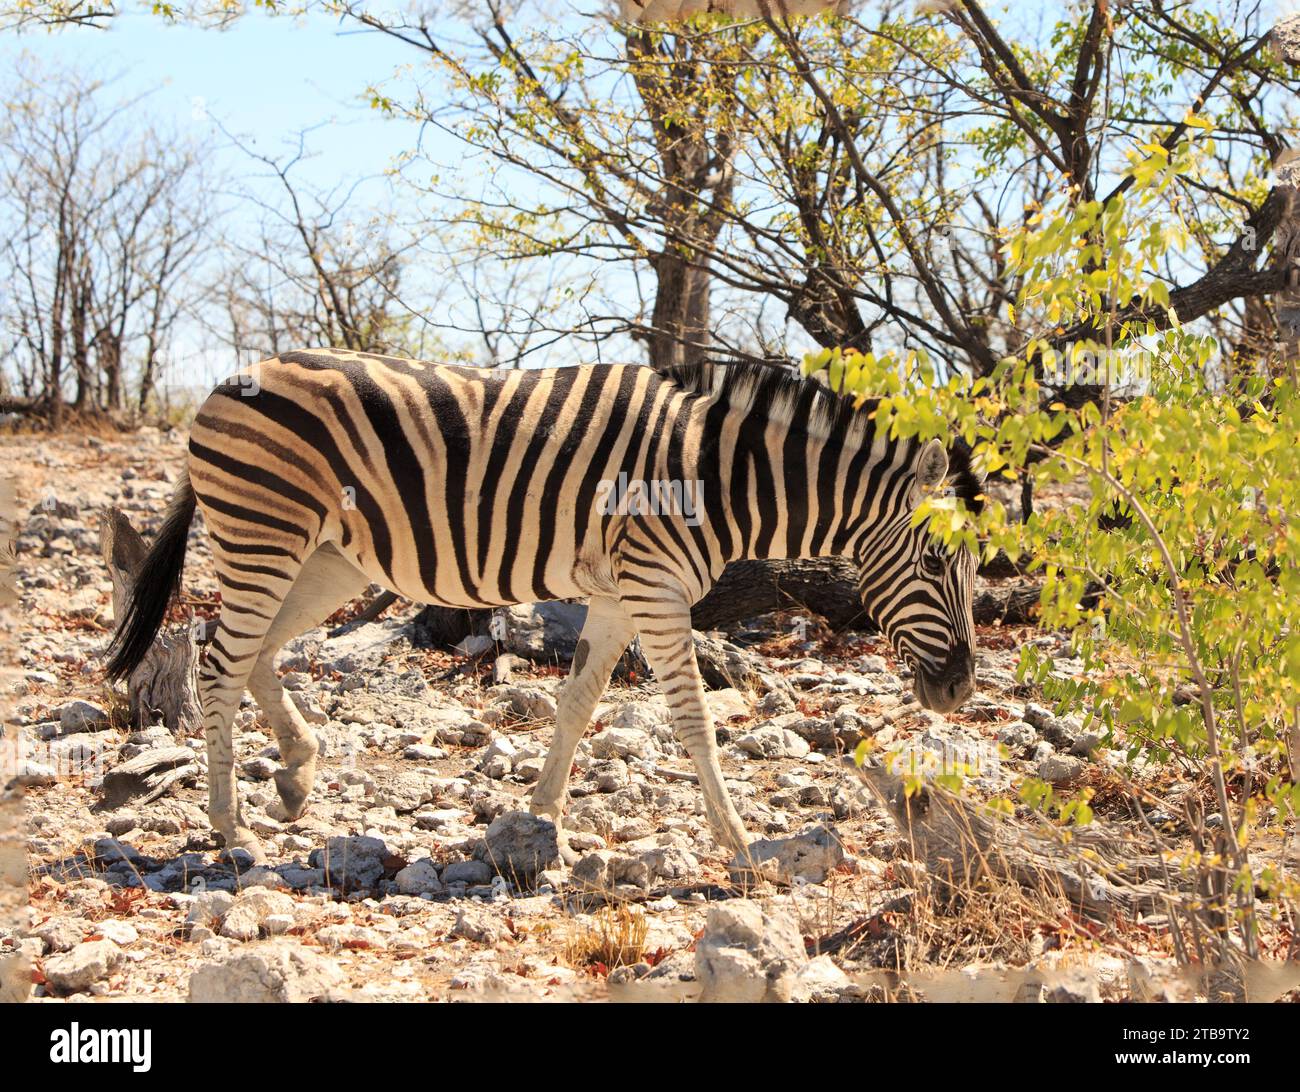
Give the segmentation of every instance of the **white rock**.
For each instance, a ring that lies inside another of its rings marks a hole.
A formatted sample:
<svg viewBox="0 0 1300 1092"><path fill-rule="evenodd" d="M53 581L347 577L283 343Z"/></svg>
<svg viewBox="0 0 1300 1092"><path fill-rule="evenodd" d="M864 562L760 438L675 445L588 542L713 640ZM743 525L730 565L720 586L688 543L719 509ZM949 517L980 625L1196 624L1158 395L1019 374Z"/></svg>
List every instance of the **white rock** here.
<svg viewBox="0 0 1300 1092"><path fill-rule="evenodd" d="M733 688L725 688L708 692L706 696L710 709L717 720L724 722L735 716L748 716L752 713L749 701L737 690Z"/></svg>
<svg viewBox="0 0 1300 1092"><path fill-rule="evenodd" d="M799 970L792 993L792 1001L809 1001L818 995L837 992L851 985L851 979L825 954L811 960Z"/></svg>
<svg viewBox="0 0 1300 1092"><path fill-rule="evenodd" d="M445 884L461 883L472 884L490 884L493 873L491 868L487 863L478 860L452 861L445 866L442 872L442 879Z"/></svg>
<svg viewBox="0 0 1300 1092"><path fill-rule="evenodd" d="M506 650L526 658L543 662L570 659L575 653L577 643L586 615L585 604L550 601L541 603L512 606L498 611L496 615L501 642Z"/></svg>
<svg viewBox="0 0 1300 1092"><path fill-rule="evenodd" d="M259 935L263 921L270 915L293 915L297 905L288 894L264 888L255 888L241 893L226 911L222 918L219 934L230 939L245 941L254 939Z"/></svg>
<svg viewBox="0 0 1300 1092"><path fill-rule="evenodd" d="M758 840L749 847L749 856L759 867L767 878L786 884L802 883L822 883L833 870L844 861L843 847L833 833L822 825L788 838ZM738 856L732 863L732 869L743 871L745 865Z"/></svg>
<svg viewBox="0 0 1300 1092"><path fill-rule="evenodd" d="M104 938L122 946L130 945L139 939L139 933L137 929L127 922L112 919L108 919L98 923L94 929Z"/></svg>
<svg viewBox="0 0 1300 1092"><path fill-rule="evenodd" d="M654 740L647 732L632 728L614 728L605 729L591 739L592 755L601 759L637 757L642 758L651 758L657 753Z"/></svg>
<svg viewBox="0 0 1300 1092"><path fill-rule="evenodd" d="M509 686L501 688L493 704L508 706L517 716L538 720L553 719L557 708L555 700L548 694L536 687Z"/></svg>
<svg viewBox="0 0 1300 1092"><path fill-rule="evenodd" d="M666 705L647 701L635 701L619 705L601 719L607 729L629 729L652 735L655 729L669 721L670 717Z"/></svg>
<svg viewBox="0 0 1300 1092"><path fill-rule="evenodd" d="M296 707L308 724L321 725L328 723L329 718L325 711L318 706L305 691L297 690L286 691Z"/></svg>
<svg viewBox="0 0 1300 1092"><path fill-rule="evenodd" d="M758 727L736 740L736 745L743 751L755 757L767 759L784 758L801 758L809 754L810 748L808 742L794 732L777 726L770 725Z"/></svg>
<svg viewBox="0 0 1300 1092"><path fill-rule="evenodd" d="M309 865L326 870L331 885L346 889L366 888L374 886L383 878L389 851L385 843L379 838L367 836L338 836L329 838L324 849L313 851L309 857Z"/></svg>
<svg viewBox="0 0 1300 1092"><path fill-rule="evenodd" d="M702 988L701 1000L712 1002L787 1002L794 998L798 984L798 974L808 961L802 936L797 924L788 913L773 908L766 910L750 900L736 899L714 905L710 909L703 934L696 944L695 971Z"/></svg>
<svg viewBox="0 0 1300 1092"><path fill-rule="evenodd" d="M431 859L423 858L409 864L398 872L395 877L395 882L400 893L407 895L438 895L444 892L445 888L439 877L437 867Z"/></svg>
<svg viewBox="0 0 1300 1092"><path fill-rule="evenodd" d="M82 700L75 700L62 706L59 711L60 728L66 733L97 732L109 726L109 713L102 705Z"/></svg>
<svg viewBox="0 0 1300 1092"><path fill-rule="evenodd" d="M337 964L297 944L285 941L277 941L243 949L224 961L201 966L192 973L189 983L189 1001L199 1003L230 1003L247 1004L308 1002L325 995L344 980Z"/></svg>
<svg viewBox="0 0 1300 1092"><path fill-rule="evenodd" d="M1025 750L1034 744L1038 738L1037 731L1026 721L1014 721L1003 725L998 729L996 739L1014 752Z"/></svg>
<svg viewBox="0 0 1300 1092"><path fill-rule="evenodd" d="M80 943L87 932L81 922L66 918L52 918L31 930L31 935L41 940L47 952L67 952Z"/></svg>
<svg viewBox="0 0 1300 1092"><path fill-rule="evenodd" d="M219 890L210 890L197 895L190 904L185 920L187 925L196 925L211 926L227 911L234 901L235 896L231 892Z"/></svg>
<svg viewBox="0 0 1300 1092"><path fill-rule="evenodd" d="M492 637L480 634L476 635L471 634L452 647L463 656L475 657L480 656L495 646L495 642Z"/></svg>
<svg viewBox="0 0 1300 1092"><path fill-rule="evenodd" d="M121 961L122 953L117 944L107 938L79 943L68 952L47 958L44 963L45 978L56 990L66 993L83 991L109 974Z"/></svg>
<svg viewBox="0 0 1300 1092"><path fill-rule="evenodd" d="M1088 765L1085 760L1068 755L1061 755L1053 753L1043 757L1038 765L1037 773L1041 779L1053 784L1061 784L1071 781L1082 774Z"/></svg>
<svg viewBox="0 0 1300 1092"><path fill-rule="evenodd" d="M324 927L316 932L316 939L328 950L337 950L346 948L381 949L386 947L387 943L382 934L373 929L353 924L338 924Z"/></svg>
<svg viewBox="0 0 1300 1092"><path fill-rule="evenodd" d="M524 887L531 886L538 873L559 862L558 834L553 821L519 810L502 813L492 820L485 835L483 856L499 875Z"/></svg>

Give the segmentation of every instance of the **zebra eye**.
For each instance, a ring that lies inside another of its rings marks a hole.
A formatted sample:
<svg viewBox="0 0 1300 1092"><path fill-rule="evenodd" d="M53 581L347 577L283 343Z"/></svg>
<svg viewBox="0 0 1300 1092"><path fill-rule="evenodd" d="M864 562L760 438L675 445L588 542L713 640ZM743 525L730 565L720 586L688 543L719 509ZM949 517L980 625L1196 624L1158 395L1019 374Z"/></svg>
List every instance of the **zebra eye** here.
<svg viewBox="0 0 1300 1092"><path fill-rule="evenodd" d="M922 571L928 576L937 578L942 575L943 569L942 563L938 556L933 553L928 552L922 555L921 564Z"/></svg>

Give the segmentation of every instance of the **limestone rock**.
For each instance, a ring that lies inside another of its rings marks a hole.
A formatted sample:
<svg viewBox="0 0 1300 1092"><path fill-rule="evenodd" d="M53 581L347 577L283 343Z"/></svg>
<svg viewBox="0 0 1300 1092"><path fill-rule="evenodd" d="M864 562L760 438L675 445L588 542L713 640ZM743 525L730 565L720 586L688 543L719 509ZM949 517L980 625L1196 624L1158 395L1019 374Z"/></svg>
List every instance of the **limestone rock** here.
<svg viewBox="0 0 1300 1092"><path fill-rule="evenodd" d="M324 849L313 851L309 858L309 865L326 870L331 885L347 890L373 887L384 877L387 861L391 855L382 839L366 836L340 836L329 838Z"/></svg>
<svg viewBox="0 0 1300 1092"><path fill-rule="evenodd" d="M755 757L765 759L788 758L802 758L811 751L808 742L793 731L774 725L759 726L737 739L736 744L742 751Z"/></svg>
<svg viewBox="0 0 1300 1092"><path fill-rule="evenodd" d="M65 993L80 992L106 977L122 960L122 951L112 940L103 939L78 943L70 951L45 959L44 973L47 980L55 990Z"/></svg>
<svg viewBox="0 0 1300 1092"><path fill-rule="evenodd" d="M294 900L284 893L260 887L245 891L238 895L222 917L219 933L226 938L244 941L256 939L262 929L262 925L267 918L274 915L293 915L296 908Z"/></svg>
<svg viewBox="0 0 1300 1092"><path fill-rule="evenodd" d="M695 957L696 975L702 986L701 1000L708 1002L787 1002L793 999L797 989L799 972L808 962L803 938L795 921L788 913L775 909L766 910L750 900L730 900L710 908L703 935L697 941Z"/></svg>
<svg viewBox="0 0 1300 1092"><path fill-rule="evenodd" d="M560 861L557 830L553 822L525 811L509 811L498 815L489 825L485 838L485 847L482 855L498 874L524 888L531 887L538 873Z"/></svg>
<svg viewBox="0 0 1300 1092"><path fill-rule="evenodd" d="M189 1001L197 1003L226 1003L247 1004L307 1002L320 998L343 982L343 974L335 963L297 944L285 941L276 941L241 950L230 959L198 967L191 976L189 983Z"/></svg>
<svg viewBox="0 0 1300 1092"><path fill-rule="evenodd" d="M408 865L396 874L395 882L400 893L408 895L441 895L446 889L439 877L438 871L433 861L428 858L423 858Z"/></svg>
<svg viewBox="0 0 1300 1092"><path fill-rule="evenodd" d="M749 848L750 859L761 868L764 876L782 884L808 883L821 884L833 870L844 861L844 852L838 839L823 825L787 838L757 840ZM732 863L732 869L743 871L743 863L738 856Z"/></svg>

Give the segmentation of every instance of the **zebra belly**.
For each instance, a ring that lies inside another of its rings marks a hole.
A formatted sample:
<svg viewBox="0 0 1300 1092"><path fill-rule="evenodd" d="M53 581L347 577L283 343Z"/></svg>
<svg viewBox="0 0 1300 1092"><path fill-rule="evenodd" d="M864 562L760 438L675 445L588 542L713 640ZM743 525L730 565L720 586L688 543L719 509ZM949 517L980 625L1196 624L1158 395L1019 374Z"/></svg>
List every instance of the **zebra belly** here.
<svg viewBox="0 0 1300 1092"><path fill-rule="evenodd" d="M439 559L434 566L434 578L430 584L427 577L418 576L421 567L395 563L393 573L385 572L375 561L372 551L362 554L336 543L336 547L373 582L415 602L451 608L480 609L543 601L589 597L594 595L611 594L612 581L599 575L608 567L595 561L577 560L557 577L553 558L549 566L546 585L542 589L531 584L513 584L510 597L494 594L494 590L481 585L467 586L454 571L457 565L448 558L445 567Z"/></svg>

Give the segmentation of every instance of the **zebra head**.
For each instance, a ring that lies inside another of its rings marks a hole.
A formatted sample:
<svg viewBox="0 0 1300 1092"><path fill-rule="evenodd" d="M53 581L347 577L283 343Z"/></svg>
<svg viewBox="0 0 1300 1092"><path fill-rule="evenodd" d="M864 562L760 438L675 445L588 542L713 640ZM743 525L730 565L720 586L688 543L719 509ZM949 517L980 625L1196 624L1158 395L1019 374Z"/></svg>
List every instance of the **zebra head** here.
<svg viewBox="0 0 1300 1092"><path fill-rule="evenodd" d="M913 461L893 477L894 499L879 510L888 517L860 540L855 552L859 571L859 591L867 613L889 640L898 655L914 671L916 696L925 707L943 713L959 707L973 691L975 681L972 600L977 558L967 547L950 551L929 534L924 523L912 527L912 517L923 496L948 480L970 508L979 509L981 482L970 466L970 452L963 444L953 448L953 466L941 441L933 440L914 450Z"/></svg>

